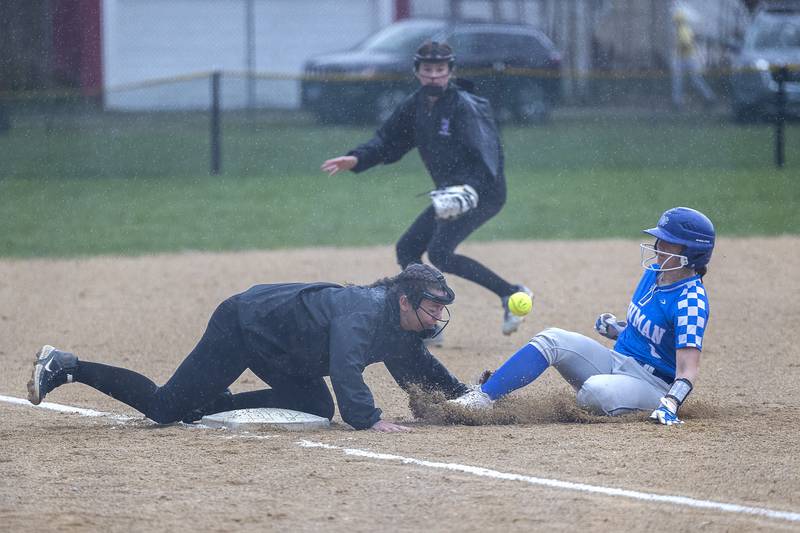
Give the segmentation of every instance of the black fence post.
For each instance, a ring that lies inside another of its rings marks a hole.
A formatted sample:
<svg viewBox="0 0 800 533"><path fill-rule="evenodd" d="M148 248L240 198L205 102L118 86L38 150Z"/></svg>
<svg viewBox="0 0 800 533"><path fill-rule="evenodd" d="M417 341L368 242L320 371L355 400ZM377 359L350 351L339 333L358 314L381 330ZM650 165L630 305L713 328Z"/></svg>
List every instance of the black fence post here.
<svg viewBox="0 0 800 533"><path fill-rule="evenodd" d="M778 90L776 94L776 108L775 131L775 163L778 168L783 168L785 160L784 157L785 131L786 109L786 100L785 83L788 78L788 67L784 65L779 67L773 71L773 76L778 85Z"/></svg>
<svg viewBox="0 0 800 533"><path fill-rule="evenodd" d="M5 101L1 95L0 98L0 135L7 134L11 127L11 124Z"/></svg>
<svg viewBox="0 0 800 533"><path fill-rule="evenodd" d="M221 166L220 111L220 88L221 72L213 72L211 78L211 98L210 121L210 173L217 176L220 172Z"/></svg>

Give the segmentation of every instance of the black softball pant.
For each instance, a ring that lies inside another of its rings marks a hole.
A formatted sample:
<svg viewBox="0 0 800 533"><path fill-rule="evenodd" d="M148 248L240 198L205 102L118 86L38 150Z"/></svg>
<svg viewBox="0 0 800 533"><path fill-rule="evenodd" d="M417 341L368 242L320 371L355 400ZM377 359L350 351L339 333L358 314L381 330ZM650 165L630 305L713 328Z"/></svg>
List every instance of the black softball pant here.
<svg viewBox="0 0 800 533"><path fill-rule="evenodd" d="M454 253L457 246L482 225L497 214L503 206L503 202L487 202L468 212L455 220L440 220L436 218L434 209L431 205L421 213L399 240L396 246L396 251L399 264L404 269L408 264L421 262L422 254L427 251L430 262L443 272L454 274L478 284L502 297L511 294L516 290L514 286L474 259Z"/></svg>
<svg viewBox="0 0 800 533"><path fill-rule="evenodd" d="M157 423L169 423L183 420L192 410L201 409L206 414L235 409L264 407L285 408L311 413L331 419L334 412L333 399L323 377L305 378L287 375L271 367L265 360L251 352L244 342L234 305L226 301L216 309L201 340L180 365L167 383L159 387L147 377L126 369L98 363L79 361L74 379L129 405ZM248 368L272 388L232 395L224 395L228 387Z"/></svg>

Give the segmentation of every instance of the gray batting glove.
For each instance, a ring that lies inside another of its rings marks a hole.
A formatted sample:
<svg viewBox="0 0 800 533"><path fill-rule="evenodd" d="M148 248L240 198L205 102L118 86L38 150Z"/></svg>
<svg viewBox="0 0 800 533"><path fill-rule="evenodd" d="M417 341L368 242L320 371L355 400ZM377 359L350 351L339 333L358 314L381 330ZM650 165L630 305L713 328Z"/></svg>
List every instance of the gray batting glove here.
<svg viewBox="0 0 800 533"><path fill-rule="evenodd" d="M595 329L600 335L615 341L621 332L626 328L627 324L625 321L618 321L615 315L611 313L602 313L597 319L595 323Z"/></svg>

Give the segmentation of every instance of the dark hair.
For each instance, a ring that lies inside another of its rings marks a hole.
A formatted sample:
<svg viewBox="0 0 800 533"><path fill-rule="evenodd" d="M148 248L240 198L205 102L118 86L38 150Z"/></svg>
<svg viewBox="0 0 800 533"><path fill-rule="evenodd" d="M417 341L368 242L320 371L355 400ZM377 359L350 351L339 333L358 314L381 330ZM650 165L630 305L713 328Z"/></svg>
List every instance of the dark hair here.
<svg viewBox="0 0 800 533"><path fill-rule="evenodd" d="M451 304L455 297L454 291L448 286L442 273L436 268L427 264L412 263L396 276L379 279L367 287L386 287L389 291L398 295L405 294L416 308L424 297L443 304ZM431 290L440 290L444 292L444 296L433 294Z"/></svg>

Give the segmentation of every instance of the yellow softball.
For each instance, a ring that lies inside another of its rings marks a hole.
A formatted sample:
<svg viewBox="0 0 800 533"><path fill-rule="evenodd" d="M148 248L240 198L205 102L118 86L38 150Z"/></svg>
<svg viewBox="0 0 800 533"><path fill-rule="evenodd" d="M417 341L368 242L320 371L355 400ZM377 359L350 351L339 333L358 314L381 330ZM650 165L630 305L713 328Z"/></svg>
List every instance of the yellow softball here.
<svg viewBox="0 0 800 533"><path fill-rule="evenodd" d="M508 303L508 307L511 312L512 313L517 316L525 316L532 310L532 299L526 292L516 292L509 297Z"/></svg>

